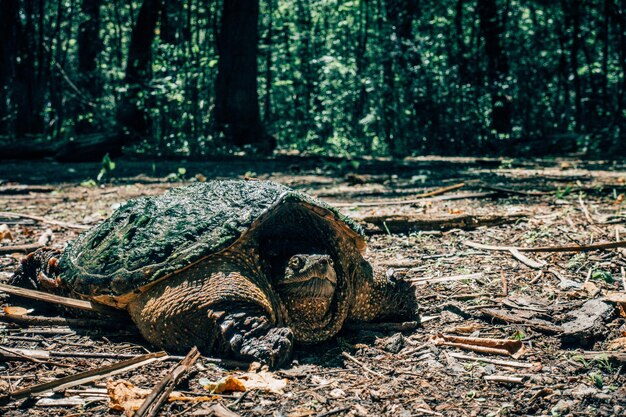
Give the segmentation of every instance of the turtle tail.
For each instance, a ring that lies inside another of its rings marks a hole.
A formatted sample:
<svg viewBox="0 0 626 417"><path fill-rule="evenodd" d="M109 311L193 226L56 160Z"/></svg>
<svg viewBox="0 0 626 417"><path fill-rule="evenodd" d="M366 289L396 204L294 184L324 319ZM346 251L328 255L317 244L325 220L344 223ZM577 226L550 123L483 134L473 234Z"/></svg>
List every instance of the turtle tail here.
<svg viewBox="0 0 626 417"><path fill-rule="evenodd" d="M60 295L65 292L62 287L60 277L60 271L58 259L62 251L48 248L43 248L29 254L21 260L21 264L9 280L9 284L29 289L39 290Z"/></svg>

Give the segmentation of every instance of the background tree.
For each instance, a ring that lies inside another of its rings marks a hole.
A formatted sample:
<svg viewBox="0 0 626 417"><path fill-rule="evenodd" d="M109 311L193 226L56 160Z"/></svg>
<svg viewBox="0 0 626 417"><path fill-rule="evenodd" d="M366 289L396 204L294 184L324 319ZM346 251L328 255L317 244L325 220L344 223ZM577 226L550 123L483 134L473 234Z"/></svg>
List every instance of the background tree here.
<svg viewBox="0 0 626 417"><path fill-rule="evenodd" d="M65 143L104 139L117 148L126 143L128 152L177 156L232 153L248 146L270 151L275 142L281 150L350 156L491 153L534 154L576 151L614 155L626 142L626 24L624 0L442 0L271 0L204 2L196 0L171 1L155 0L6 0L0 3L0 142L24 145L23 155L35 156ZM126 141L109 141L111 134L120 127ZM4 147L3 156L16 155Z"/></svg>

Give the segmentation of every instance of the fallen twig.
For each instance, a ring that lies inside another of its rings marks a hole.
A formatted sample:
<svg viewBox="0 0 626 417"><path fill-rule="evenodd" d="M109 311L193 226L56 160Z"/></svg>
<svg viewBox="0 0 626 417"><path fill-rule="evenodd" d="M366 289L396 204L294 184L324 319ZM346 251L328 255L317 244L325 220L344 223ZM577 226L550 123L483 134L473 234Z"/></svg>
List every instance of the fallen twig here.
<svg viewBox="0 0 626 417"><path fill-rule="evenodd" d="M373 375L381 378L385 378L385 375L376 371L373 370L363 363L352 356L346 352L342 352L341 355L345 358L351 361L359 366L364 370L369 373Z"/></svg>
<svg viewBox="0 0 626 417"><path fill-rule="evenodd" d="M76 374L49 382L14 391L6 395L0 397L0 404L6 404L12 401L44 393L50 391L57 392L72 387L80 385L123 372L145 365L166 356L166 353L161 351L144 355L131 359L115 363L111 365Z"/></svg>
<svg viewBox="0 0 626 417"><path fill-rule="evenodd" d="M545 262L541 261L536 261L531 259L520 253L518 249L512 248L513 249L509 249L509 251L514 258L515 258L522 263L527 266L534 269L541 269L546 265Z"/></svg>
<svg viewBox="0 0 626 417"><path fill-rule="evenodd" d="M316 417L327 417L336 414L344 412L349 410L352 408L349 406L344 406L346 407L336 408L327 412L321 413L316 415Z"/></svg>
<svg viewBox="0 0 626 417"><path fill-rule="evenodd" d="M13 286L6 284L0 284L0 290L9 294L30 299L47 302L73 308L84 310L91 311L113 315L119 315L120 311L103 305L92 303L89 301L60 296L40 291Z"/></svg>
<svg viewBox="0 0 626 417"><path fill-rule="evenodd" d="M498 194L494 192L475 192L471 193L468 193L445 196L439 196L426 198L401 200L387 201L369 201L346 203L333 203L333 206L338 207L372 207L398 205L406 205L422 203L433 201L445 201L466 199L491 197Z"/></svg>
<svg viewBox="0 0 626 417"><path fill-rule="evenodd" d="M379 323L363 322L349 322L344 325L344 328L348 330L388 331L409 331L414 330L420 326L419 322L415 321L408 322L402 322L398 323L388 322Z"/></svg>
<svg viewBox="0 0 626 417"><path fill-rule="evenodd" d="M485 381L494 382L506 383L517 384L523 384L524 378L524 377L513 376L499 375L487 375L485 376L484 377Z"/></svg>
<svg viewBox="0 0 626 417"><path fill-rule="evenodd" d="M626 241L608 242L597 243L597 244L570 246L554 246L529 248L508 246L500 246L486 245L470 241L463 241L462 243L467 246L477 249L495 251L507 251L516 250L522 252L577 252L603 249L626 248Z"/></svg>
<svg viewBox="0 0 626 417"><path fill-rule="evenodd" d="M504 366L510 367L521 368L533 368L534 365L531 364L514 361L501 360L482 357L478 357L455 352L450 352L449 355L457 359L468 360L487 363Z"/></svg>
<svg viewBox="0 0 626 417"><path fill-rule="evenodd" d="M474 273L472 274L464 274L460 275L443 277L427 278L420 278L409 279L407 280L413 283L422 285L438 283L457 281L466 280L470 280L482 278L483 273Z"/></svg>
<svg viewBox="0 0 626 417"><path fill-rule="evenodd" d="M16 314L0 314L0 321L4 322L13 323L25 326L64 326L86 328L98 328L121 329L126 329L133 325L130 320L123 321L116 318L116 320L103 320L83 318L48 317L44 316L14 315Z"/></svg>
<svg viewBox="0 0 626 417"><path fill-rule="evenodd" d="M409 215L399 214L391 214L387 215L373 215L358 217L356 219L367 224L373 224L377 228L366 228L366 233L371 234L384 233L388 232L393 233L407 233L414 230L437 231L442 231L454 229L472 230L484 226L494 226L511 223L526 219L527 216L519 214L515 215L510 215L488 214L484 215L462 214L447 214L443 215L421 214L413 214Z"/></svg>
<svg viewBox="0 0 626 417"><path fill-rule="evenodd" d="M547 334L555 334L562 333L563 329L561 327L540 320L528 319L501 311L485 308L480 312L489 317L509 323L523 324L535 330L537 330Z"/></svg>
<svg viewBox="0 0 626 417"><path fill-rule="evenodd" d="M499 339L468 337L449 335L439 334L435 339L436 344L447 346L457 347L482 353L503 355L507 356L518 357L523 353L523 345L521 341L517 340Z"/></svg>
<svg viewBox="0 0 626 417"><path fill-rule="evenodd" d="M82 225L74 223L70 223L56 220L50 219L40 216L28 214L9 212L0 212L0 216L6 217L19 218L25 218L35 220L43 223L60 226L65 228L85 230L90 228L90 226Z"/></svg>
<svg viewBox="0 0 626 417"><path fill-rule="evenodd" d="M168 372L168 373L155 387L142 404L134 415L136 417L148 417L156 415L161 405L166 401L180 379L190 368L196 361L200 357L200 353L195 346L180 363Z"/></svg>
<svg viewBox="0 0 626 417"><path fill-rule="evenodd" d="M35 244L14 245L8 246L0 246L0 254L9 253L29 253L45 246L39 243Z"/></svg>

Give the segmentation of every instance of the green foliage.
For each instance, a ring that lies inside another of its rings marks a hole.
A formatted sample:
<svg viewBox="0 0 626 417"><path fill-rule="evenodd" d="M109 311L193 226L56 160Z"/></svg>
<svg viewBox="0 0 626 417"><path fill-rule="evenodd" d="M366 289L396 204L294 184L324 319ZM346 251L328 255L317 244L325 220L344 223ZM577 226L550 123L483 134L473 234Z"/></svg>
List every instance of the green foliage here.
<svg viewBox="0 0 626 417"><path fill-rule="evenodd" d="M626 99L622 92L626 69L623 59L623 15L606 10L606 2L598 0L575 3L494 0L496 18L486 23L475 1L450 0L438 1L383 0L374 2L331 0L261 0L259 24L258 87L263 124L282 149L349 157L355 155L392 155L540 152L607 152L626 143ZM120 100L131 88L138 88L137 105L149 118L149 134L130 151L159 155L222 154L237 151L216 132L214 117L216 76L220 57L217 45L221 2L169 2L156 31L149 82L129 85L124 81L131 35L142 1L103 2L100 11L99 49L95 75L79 71L80 25L89 20L78 0L65 0L60 3L45 2L28 17L22 1L19 15L27 47L45 39L45 53L20 56L32 68L39 97L32 97L33 117L40 120L38 133L56 140L80 134L86 125L97 132L117 129L114 121ZM18 137L16 98L0 91L0 101L8 104L0 134ZM496 57L487 47L483 26L495 31L501 54ZM500 129L493 124L499 112L510 113L510 128ZM559 145L558 135L574 136L573 150ZM507 63L494 77L491 62ZM15 88L12 81L0 80L0 87ZM556 191L557 199L569 195L570 189ZM112 170L103 168L101 179Z"/></svg>
<svg viewBox="0 0 626 417"><path fill-rule="evenodd" d="M99 182L103 181L105 179L110 179L112 175L112 171L116 168L116 163L112 161L108 153L103 157L101 165L101 169L97 176L96 180Z"/></svg>

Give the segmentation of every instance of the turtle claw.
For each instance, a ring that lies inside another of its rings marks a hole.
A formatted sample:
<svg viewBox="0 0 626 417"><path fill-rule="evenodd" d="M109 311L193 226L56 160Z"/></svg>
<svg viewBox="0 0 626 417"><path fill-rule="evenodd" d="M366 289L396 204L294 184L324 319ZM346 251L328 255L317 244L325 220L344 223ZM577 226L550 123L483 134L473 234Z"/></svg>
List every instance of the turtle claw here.
<svg viewBox="0 0 626 417"><path fill-rule="evenodd" d="M272 328L265 334L259 337L251 338L244 341L239 351L240 355L245 358L251 358L267 365L271 368L276 368L286 364L291 358L293 347L293 334L291 330L287 328Z"/></svg>

